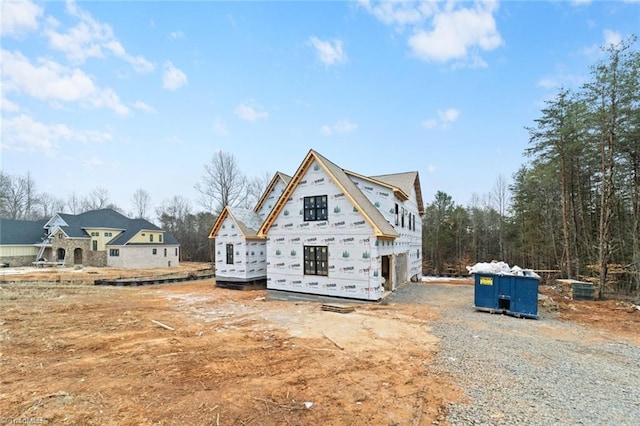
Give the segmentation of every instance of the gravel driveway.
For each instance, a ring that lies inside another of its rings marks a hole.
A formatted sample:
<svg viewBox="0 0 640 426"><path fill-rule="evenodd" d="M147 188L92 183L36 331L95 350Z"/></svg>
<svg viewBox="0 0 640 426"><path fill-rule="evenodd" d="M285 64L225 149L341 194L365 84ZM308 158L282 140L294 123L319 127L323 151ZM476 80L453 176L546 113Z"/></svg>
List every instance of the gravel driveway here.
<svg viewBox="0 0 640 426"><path fill-rule="evenodd" d="M435 364L436 371L451 375L469 399L468 403L452 404L449 408L449 420L452 425L480 424L501 425L523 424L536 425L637 425L640 421L640 347L632 342L575 324L557 320L550 313L540 312L540 320L524 319L478 312L473 309L474 286L458 285L410 284L394 291L387 303L423 303L438 309L443 317L431 325L433 333L441 339L439 354Z"/></svg>

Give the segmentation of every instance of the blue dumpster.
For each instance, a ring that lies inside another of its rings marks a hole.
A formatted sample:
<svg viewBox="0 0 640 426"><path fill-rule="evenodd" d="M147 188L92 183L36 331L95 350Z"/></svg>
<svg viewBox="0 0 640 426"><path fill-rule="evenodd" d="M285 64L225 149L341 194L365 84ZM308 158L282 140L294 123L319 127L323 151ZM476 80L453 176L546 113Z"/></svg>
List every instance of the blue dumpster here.
<svg viewBox="0 0 640 426"><path fill-rule="evenodd" d="M503 313L517 317L538 318L538 291L539 277L533 276L502 275L486 273L475 273L474 307L478 310L494 313Z"/></svg>

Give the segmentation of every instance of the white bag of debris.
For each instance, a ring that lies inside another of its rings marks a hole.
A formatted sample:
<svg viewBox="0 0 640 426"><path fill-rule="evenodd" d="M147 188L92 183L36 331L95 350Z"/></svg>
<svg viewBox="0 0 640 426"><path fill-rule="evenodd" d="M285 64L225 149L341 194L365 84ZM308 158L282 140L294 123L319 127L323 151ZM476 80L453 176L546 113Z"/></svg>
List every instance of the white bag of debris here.
<svg viewBox="0 0 640 426"><path fill-rule="evenodd" d="M510 267L507 263L500 261L494 261L490 262L479 262L472 266L467 266L466 268L470 274L480 273L489 274L504 275L525 276L538 277L540 276L530 269L524 269L516 265Z"/></svg>

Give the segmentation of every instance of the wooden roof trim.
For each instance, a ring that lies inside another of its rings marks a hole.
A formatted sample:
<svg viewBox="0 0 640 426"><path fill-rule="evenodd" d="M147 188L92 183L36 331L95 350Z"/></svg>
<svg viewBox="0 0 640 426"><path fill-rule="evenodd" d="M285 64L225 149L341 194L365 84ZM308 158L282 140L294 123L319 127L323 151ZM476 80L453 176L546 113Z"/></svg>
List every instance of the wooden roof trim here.
<svg viewBox="0 0 640 426"><path fill-rule="evenodd" d="M273 190L280 180L281 180L286 184L284 180L281 172L276 172L253 210L257 213L261 209L263 205L266 201L269 195Z"/></svg>
<svg viewBox="0 0 640 426"><path fill-rule="evenodd" d="M315 157L312 150L311 149L285 188L283 192L276 202L275 206L273 208L268 214L259 230L257 234L260 237L265 237L269 229L297 186L300 181L302 176L312 162L311 160Z"/></svg>
<svg viewBox="0 0 640 426"><path fill-rule="evenodd" d="M416 200L418 204L418 210L420 215L422 216L425 214L425 210L424 206L419 177L419 174L416 174L416 178L414 183L414 187L416 192Z"/></svg>
<svg viewBox="0 0 640 426"><path fill-rule="evenodd" d="M230 210L228 206L225 206L224 208L216 220L209 234L208 238L211 239L215 239L215 236L219 231L222 225L222 224L228 215L232 216Z"/></svg>

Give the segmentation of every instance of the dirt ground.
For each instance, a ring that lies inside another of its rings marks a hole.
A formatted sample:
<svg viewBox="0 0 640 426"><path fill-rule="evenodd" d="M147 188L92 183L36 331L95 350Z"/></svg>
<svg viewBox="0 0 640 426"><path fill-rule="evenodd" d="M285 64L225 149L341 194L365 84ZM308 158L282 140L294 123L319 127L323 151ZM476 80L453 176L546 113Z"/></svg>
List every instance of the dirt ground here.
<svg viewBox="0 0 640 426"><path fill-rule="evenodd" d="M539 292L550 297L557 306L557 311L561 320L570 321L584 325L590 328L612 336L620 336L640 343L640 306L626 301L613 299L592 301L573 300L551 287L541 287ZM539 310L544 308L539 305Z"/></svg>
<svg viewBox="0 0 640 426"><path fill-rule="evenodd" d="M437 353L437 339L430 334L429 324L439 319L437 309L415 304L349 304L356 310L345 314L323 311L320 303L265 300L266 291L236 291L216 288L214 280L131 288L65 284L66 273L77 279L113 278L125 275L146 276L150 271L90 270L79 271L34 271L40 278L20 273L24 279L2 275L0 292L0 420L18 419L47 424L151 425L188 424L235 425L308 425L312 424L407 425L446 424L446 403L466 399L451 378L433 374L429 366ZM612 334L637 335L640 311L623 310L611 302L568 302L558 297L560 318L608 329ZM184 264L179 272L174 268L159 273L187 273L202 269L202 264Z"/></svg>
<svg viewBox="0 0 640 426"><path fill-rule="evenodd" d="M402 305L356 304L354 312L344 314L320 310L321 303L304 302L298 303L265 300L266 291L243 292L216 288L213 280L133 288L52 284L0 284L0 418L29 419L51 424L150 425L176 424L251 425L354 424L430 424L434 421L445 422L444 403L462 397L446 377L436 377L429 372L429 365L436 352L436 339L429 334L428 322L438 317L435 312L420 306Z"/></svg>

